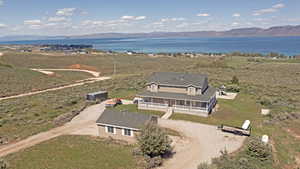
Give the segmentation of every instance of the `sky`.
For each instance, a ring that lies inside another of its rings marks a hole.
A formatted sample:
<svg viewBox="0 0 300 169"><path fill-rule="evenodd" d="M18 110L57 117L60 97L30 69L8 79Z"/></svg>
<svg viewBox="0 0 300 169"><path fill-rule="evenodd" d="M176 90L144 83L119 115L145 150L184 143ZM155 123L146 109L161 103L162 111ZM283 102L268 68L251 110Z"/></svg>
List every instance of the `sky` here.
<svg viewBox="0 0 300 169"><path fill-rule="evenodd" d="M257 27L266 28L274 26L289 25L300 25L300 0L112 0L108 1L102 0L0 0L0 36L15 35L80 35L111 32L132 33L163 31L173 32L178 31L203 31L214 30L219 31L239 28L252 27Z"/></svg>

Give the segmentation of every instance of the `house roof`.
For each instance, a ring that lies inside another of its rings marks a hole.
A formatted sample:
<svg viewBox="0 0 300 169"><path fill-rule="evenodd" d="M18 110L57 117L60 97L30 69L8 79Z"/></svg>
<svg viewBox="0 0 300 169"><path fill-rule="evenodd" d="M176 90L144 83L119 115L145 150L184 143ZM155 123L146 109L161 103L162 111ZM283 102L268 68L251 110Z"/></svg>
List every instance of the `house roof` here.
<svg viewBox="0 0 300 169"><path fill-rule="evenodd" d="M137 96L142 97L151 97L158 98L169 99L184 100L188 100L204 102L208 102L216 93L216 88L212 87L208 87L206 91L201 95L189 95L181 93L162 92L155 92L145 91L141 93L137 94Z"/></svg>
<svg viewBox="0 0 300 169"><path fill-rule="evenodd" d="M192 85L196 87L202 87L206 82L207 84L207 76L202 74L183 73L171 72L155 72L157 73L153 73L151 77L148 79L148 83L153 83L169 85L182 86L188 86Z"/></svg>
<svg viewBox="0 0 300 169"><path fill-rule="evenodd" d="M152 116L139 113L123 111L119 111L114 109L106 109L98 119L96 122L98 124L103 124L117 126L127 128L138 129L142 128L145 124L151 120Z"/></svg>

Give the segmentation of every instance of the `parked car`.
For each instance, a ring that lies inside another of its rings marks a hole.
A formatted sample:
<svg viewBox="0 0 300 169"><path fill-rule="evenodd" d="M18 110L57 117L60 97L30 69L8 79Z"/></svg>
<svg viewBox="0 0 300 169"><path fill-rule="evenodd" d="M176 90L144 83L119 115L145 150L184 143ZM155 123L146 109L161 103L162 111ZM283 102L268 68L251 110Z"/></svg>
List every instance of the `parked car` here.
<svg viewBox="0 0 300 169"><path fill-rule="evenodd" d="M105 105L106 108L113 107L118 106L116 105L121 105L122 103L121 99L117 98L109 100L108 100Z"/></svg>

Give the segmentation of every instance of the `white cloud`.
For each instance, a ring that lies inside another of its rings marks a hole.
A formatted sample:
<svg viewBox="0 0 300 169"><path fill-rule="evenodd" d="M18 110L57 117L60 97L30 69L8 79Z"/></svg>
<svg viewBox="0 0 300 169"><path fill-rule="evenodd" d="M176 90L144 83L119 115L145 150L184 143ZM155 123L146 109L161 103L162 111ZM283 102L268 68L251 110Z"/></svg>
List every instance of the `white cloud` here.
<svg viewBox="0 0 300 169"><path fill-rule="evenodd" d="M35 20L25 20L24 23L26 25L41 25L42 24L41 20L37 20L39 19Z"/></svg>
<svg viewBox="0 0 300 169"><path fill-rule="evenodd" d="M130 16L124 15L126 16L122 16L121 19L124 20L142 20L146 19L146 16Z"/></svg>
<svg viewBox="0 0 300 169"><path fill-rule="evenodd" d="M4 5L4 0L0 0L0 6Z"/></svg>
<svg viewBox="0 0 300 169"><path fill-rule="evenodd" d="M49 17L48 20L48 22L63 22L67 21L67 18L65 17Z"/></svg>
<svg viewBox="0 0 300 169"><path fill-rule="evenodd" d="M240 17L242 15L238 13L235 13L231 16L234 17Z"/></svg>
<svg viewBox="0 0 300 169"><path fill-rule="evenodd" d="M230 25L233 26L239 26L241 24L237 22L234 22Z"/></svg>
<svg viewBox="0 0 300 169"><path fill-rule="evenodd" d="M57 16L71 16L75 13L77 9L75 8L65 8L61 9L58 9L56 13Z"/></svg>
<svg viewBox="0 0 300 169"><path fill-rule="evenodd" d="M211 15L207 13L200 13L198 14L197 15L197 16L202 17L207 17Z"/></svg>
<svg viewBox="0 0 300 169"><path fill-rule="evenodd" d="M136 20L142 20L146 19L146 16L139 16L134 19Z"/></svg>
<svg viewBox="0 0 300 169"><path fill-rule="evenodd" d="M8 26L5 24L0 23L0 29L5 28Z"/></svg>
<svg viewBox="0 0 300 169"><path fill-rule="evenodd" d="M285 5L281 3L279 4L273 5L272 8L278 9L286 7L285 6Z"/></svg>
<svg viewBox="0 0 300 169"><path fill-rule="evenodd" d="M254 11L253 15L255 16L259 16L264 14L277 12L278 10L285 7L285 5L281 3L274 5L270 8L263 9Z"/></svg>

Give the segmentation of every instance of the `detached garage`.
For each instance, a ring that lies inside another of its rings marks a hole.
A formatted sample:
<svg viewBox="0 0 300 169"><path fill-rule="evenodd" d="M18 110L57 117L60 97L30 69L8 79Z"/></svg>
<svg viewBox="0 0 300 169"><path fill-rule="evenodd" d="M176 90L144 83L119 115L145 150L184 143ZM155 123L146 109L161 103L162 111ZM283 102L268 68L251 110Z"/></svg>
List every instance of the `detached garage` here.
<svg viewBox="0 0 300 169"><path fill-rule="evenodd" d="M86 100L91 101L103 101L107 99L108 97L108 92L106 91L100 91L98 92L90 93L86 95Z"/></svg>

